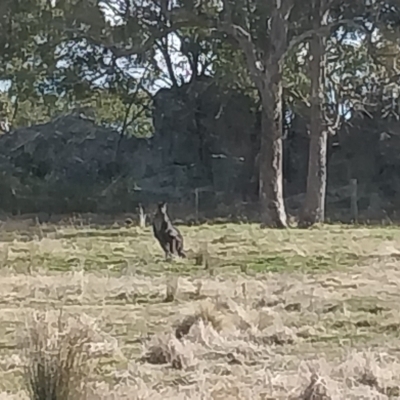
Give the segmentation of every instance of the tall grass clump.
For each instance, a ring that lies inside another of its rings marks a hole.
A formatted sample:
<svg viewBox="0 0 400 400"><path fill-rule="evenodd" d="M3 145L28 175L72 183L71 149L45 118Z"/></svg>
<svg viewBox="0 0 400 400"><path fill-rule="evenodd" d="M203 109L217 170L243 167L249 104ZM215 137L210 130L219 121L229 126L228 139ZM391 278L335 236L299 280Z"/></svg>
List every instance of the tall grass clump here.
<svg viewBox="0 0 400 400"><path fill-rule="evenodd" d="M70 318L64 323L61 319L61 315L57 318L52 318L48 312L41 315L35 314L28 324L24 342L24 348L26 359L25 373L30 399L35 400L82 400L87 398L87 383L91 370L90 366L89 347L92 335L90 328L81 323L76 318Z"/></svg>

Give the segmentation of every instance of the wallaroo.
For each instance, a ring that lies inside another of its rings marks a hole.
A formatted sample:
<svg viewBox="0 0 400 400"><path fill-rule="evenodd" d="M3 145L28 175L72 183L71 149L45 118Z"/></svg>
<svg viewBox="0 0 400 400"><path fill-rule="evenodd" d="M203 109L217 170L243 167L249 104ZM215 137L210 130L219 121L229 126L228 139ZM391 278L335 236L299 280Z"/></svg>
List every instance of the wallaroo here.
<svg viewBox="0 0 400 400"><path fill-rule="evenodd" d="M154 217L153 224L153 232L156 239L157 239L165 253L166 259L170 259L172 255L177 255L183 258L187 257L186 256L183 250L183 238L181 234L178 229L174 227L167 213L167 202L160 202L158 205L157 211Z"/></svg>

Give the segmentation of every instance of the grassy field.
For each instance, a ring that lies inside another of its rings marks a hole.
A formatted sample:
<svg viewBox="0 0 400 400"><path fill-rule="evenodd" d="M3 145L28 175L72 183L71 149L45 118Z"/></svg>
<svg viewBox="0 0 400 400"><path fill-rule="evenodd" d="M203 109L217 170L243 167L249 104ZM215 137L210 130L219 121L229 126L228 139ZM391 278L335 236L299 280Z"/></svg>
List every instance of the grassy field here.
<svg viewBox="0 0 400 400"><path fill-rule="evenodd" d="M94 366L88 381L89 398L94 399L330 399L377 399L400 398L400 228L350 228L335 226L309 230L261 230L255 225L226 225L182 227L189 259L166 262L149 228L126 227L102 228L44 225L40 228L21 223L3 225L0 234L0 399L28 399L24 377L27 351L23 338L35 312L42 312L50 323L56 323L61 309L63 318L75 317L92 332L90 354ZM172 301L166 301L167 290L172 293Z"/></svg>

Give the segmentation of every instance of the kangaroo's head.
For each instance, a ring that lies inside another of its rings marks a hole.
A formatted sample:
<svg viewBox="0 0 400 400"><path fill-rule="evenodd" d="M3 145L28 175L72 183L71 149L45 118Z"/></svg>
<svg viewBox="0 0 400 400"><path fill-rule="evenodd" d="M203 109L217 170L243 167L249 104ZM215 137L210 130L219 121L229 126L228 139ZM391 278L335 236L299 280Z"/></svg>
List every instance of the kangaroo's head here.
<svg viewBox="0 0 400 400"><path fill-rule="evenodd" d="M163 215L165 215L167 212L167 203L165 202L160 202L158 205L158 212Z"/></svg>

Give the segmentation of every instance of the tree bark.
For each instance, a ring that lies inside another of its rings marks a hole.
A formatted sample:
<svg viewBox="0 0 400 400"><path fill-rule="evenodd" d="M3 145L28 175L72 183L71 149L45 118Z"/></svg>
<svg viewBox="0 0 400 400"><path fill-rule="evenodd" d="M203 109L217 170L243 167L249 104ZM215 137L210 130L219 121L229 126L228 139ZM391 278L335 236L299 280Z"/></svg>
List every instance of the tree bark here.
<svg viewBox="0 0 400 400"><path fill-rule="evenodd" d="M308 227L318 223L323 223L325 218L326 185L327 177L327 130L323 123L322 97L325 72L324 52L325 48L325 39L319 35L314 34L310 41L310 53L311 59L310 64L311 86L311 110L310 133L309 158L306 196L304 204L300 214L299 223L299 227ZM314 11L313 16L314 28L318 29L321 24L321 12L323 0L314 0Z"/></svg>
<svg viewBox="0 0 400 400"><path fill-rule="evenodd" d="M288 37L289 16L295 0L275 0L272 4L272 9L269 21L265 21L266 29L265 41L261 44L256 41L245 27L233 22L233 13L231 0L223 0L225 19L221 28L236 39L244 53L250 75L258 89L262 102L262 111L261 148L258 156L259 162L260 188L259 192L262 217L262 226L281 228L287 228L287 217L285 209L283 194L283 168L282 155L283 151L282 134L283 119L282 108L282 74L284 58L289 48Z"/></svg>
<svg viewBox="0 0 400 400"><path fill-rule="evenodd" d="M283 194L283 163L282 122L282 91L280 63L276 63L267 67L268 73L268 82L264 90L261 94L263 106L262 110L261 133L260 164L259 162L260 174L260 199L263 225L276 228L287 228L287 217L285 209Z"/></svg>
<svg viewBox="0 0 400 400"><path fill-rule="evenodd" d="M288 23L285 10L277 2L271 16L268 46L268 51L264 60L264 70L258 83L260 93L262 101L262 122L260 160L260 199L262 215L262 225L277 228L287 228L287 216L285 208L283 193L283 115L282 108L283 94L282 77L284 57L288 47L287 35L288 31ZM291 1L285 0L284 8L290 8Z"/></svg>

